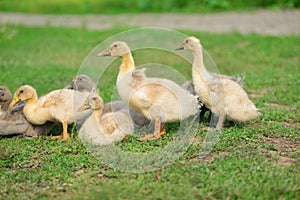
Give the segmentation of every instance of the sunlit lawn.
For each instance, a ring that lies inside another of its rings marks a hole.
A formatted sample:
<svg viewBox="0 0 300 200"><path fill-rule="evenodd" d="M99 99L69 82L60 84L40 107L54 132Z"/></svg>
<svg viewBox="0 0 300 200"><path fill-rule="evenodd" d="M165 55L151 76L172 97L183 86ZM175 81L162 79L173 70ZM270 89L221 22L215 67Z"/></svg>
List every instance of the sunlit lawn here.
<svg viewBox="0 0 300 200"><path fill-rule="evenodd" d="M193 35L200 38L204 46L216 63L221 73L230 75L245 74L245 88L254 102L261 110L262 115L257 119L247 124L225 128L222 132L219 141L206 158L198 158L202 139L207 134L205 129L195 132L195 140L186 153L172 164L158 171L138 174L118 171L109 167L93 157L78 138L77 131L73 131L71 140L67 142L51 141L47 135L32 141L0 137L0 199L146 199L281 199L300 199L300 165L299 158L300 98L299 94L300 78L300 37L280 37L232 34L211 34L183 31L186 35ZM40 95L64 86L76 76L81 63L91 50L103 40L126 29L116 28L104 31L89 31L81 29L51 28L29 28L8 25L0 27L0 84L7 86L13 91L23 84L29 84L35 87ZM187 79L191 79L191 65L176 59L169 59L162 53L147 55L147 51L138 51L133 53L138 65L148 62L152 58L157 62L164 62L183 74ZM125 151L151 151L165 146L175 136L171 130L167 135L156 141L140 142L133 137L116 145ZM98 85L105 102L110 101L120 61L114 63L104 82ZM166 127L172 130L173 124ZM173 41L179 45L182 41Z"/></svg>

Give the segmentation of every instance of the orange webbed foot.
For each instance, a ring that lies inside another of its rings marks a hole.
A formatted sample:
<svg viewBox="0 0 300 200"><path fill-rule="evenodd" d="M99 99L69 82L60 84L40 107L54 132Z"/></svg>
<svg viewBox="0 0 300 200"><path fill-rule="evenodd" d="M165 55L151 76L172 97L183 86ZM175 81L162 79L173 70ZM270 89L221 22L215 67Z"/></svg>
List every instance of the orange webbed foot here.
<svg viewBox="0 0 300 200"><path fill-rule="evenodd" d="M166 134L166 129L164 128L158 132L153 134L149 134L143 137L138 139L139 141L148 140L154 140L159 139L162 135Z"/></svg>
<svg viewBox="0 0 300 200"><path fill-rule="evenodd" d="M51 140L63 139L62 138L64 137L61 135L57 136L51 136Z"/></svg>
<svg viewBox="0 0 300 200"><path fill-rule="evenodd" d="M63 139L61 140L63 141L67 141L69 138L67 134L67 136L63 135L58 135L60 136L51 136L51 140Z"/></svg>

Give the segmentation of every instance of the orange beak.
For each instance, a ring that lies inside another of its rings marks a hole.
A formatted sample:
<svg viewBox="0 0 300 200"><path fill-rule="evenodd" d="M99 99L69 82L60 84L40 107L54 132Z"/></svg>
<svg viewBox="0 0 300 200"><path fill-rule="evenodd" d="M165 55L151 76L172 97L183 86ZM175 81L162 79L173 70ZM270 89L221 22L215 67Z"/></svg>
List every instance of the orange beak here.
<svg viewBox="0 0 300 200"><path fill-rule="evenodd" d="M16 95L11 103L10 102L9 109L11 108L19 102L20 100Z"/></svg>

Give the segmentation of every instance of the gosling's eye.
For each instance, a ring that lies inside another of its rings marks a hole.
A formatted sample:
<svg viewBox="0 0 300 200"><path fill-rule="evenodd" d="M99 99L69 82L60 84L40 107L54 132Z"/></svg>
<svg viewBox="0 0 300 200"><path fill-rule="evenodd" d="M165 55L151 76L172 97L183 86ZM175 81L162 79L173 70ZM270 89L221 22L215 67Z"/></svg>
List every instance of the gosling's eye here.
<svg viewBox="0 0 300 200"><path fill-rule="evenodd" d="M95 97L93 97L92 100L94 100L94 101L98 99Z"/></svg>
<svg viewBox="0 0 300 200"><path fill-rule="evenodd" d="M4 96L4 93L2 93L1 96Z"/></svg>
<svg viewBox="0 0 300 200"><path fill-rule="evenodd" d="M117 47L117 44L115 44L114 47Z"/></svg>
<svg viewBox="0 0 300 200"><path fill-rule="evenodd" d="M188 40L185 40L185 43L188 43Z"/></svg>
<svg viewBox="0 0 300 200"><path fill-rule="evenodd" d="M23 93L24 91L25 90L20 90L20 93Z"/></svg>

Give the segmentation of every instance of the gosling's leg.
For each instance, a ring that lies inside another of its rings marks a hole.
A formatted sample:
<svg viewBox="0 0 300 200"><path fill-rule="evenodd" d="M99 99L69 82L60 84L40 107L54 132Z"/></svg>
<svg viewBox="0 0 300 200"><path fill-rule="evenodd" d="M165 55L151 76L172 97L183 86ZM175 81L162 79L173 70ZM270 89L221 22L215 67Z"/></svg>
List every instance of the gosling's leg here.
<svg viewBox="0 0 300 200"><path fill-rule="evenodd" d="M67 130L68 125L67 122L62 122L63 131L61 135L57 136L52 136L51 139L54 140L59 139L63 139L63 141L64 141L68 140L68 136L69 138Z"/></svg>
<svg viewBox="0 0 300 200"><path fill-rule="evenodd" d="M160 131L153 135L156 137L153 139L158 139L159 138L163 135L166 134L166 129L163 125L163 127Z"/></svg>
<svg viewBox="0 0 300 200"><path fill-rule="evenodd" d="M62 137L63 135L63 141L64 141L68 140L69 136L68 135L67 129L68 127L68 123L66 122L62 122L63 130Z"/></svg>
<svg viewBox="0 0 300 200"><path fill-rule="evenodd" d="M218 122L216 126L216 130L221 130L223 128L223 124L225 120L225 113L221 113L219 116Z"/></svg>
<svg viewBox="0 0 300 200"><path fill-rule="evenodd" d="M143 137L138 139L138 140L142 141L140 140L154 140L159 138L166 133L166 131L164 127L161 130L161 119L159 118L155 118L155 122L154 120L155 124L154 132L153 134L149 134Z"/></svg>

